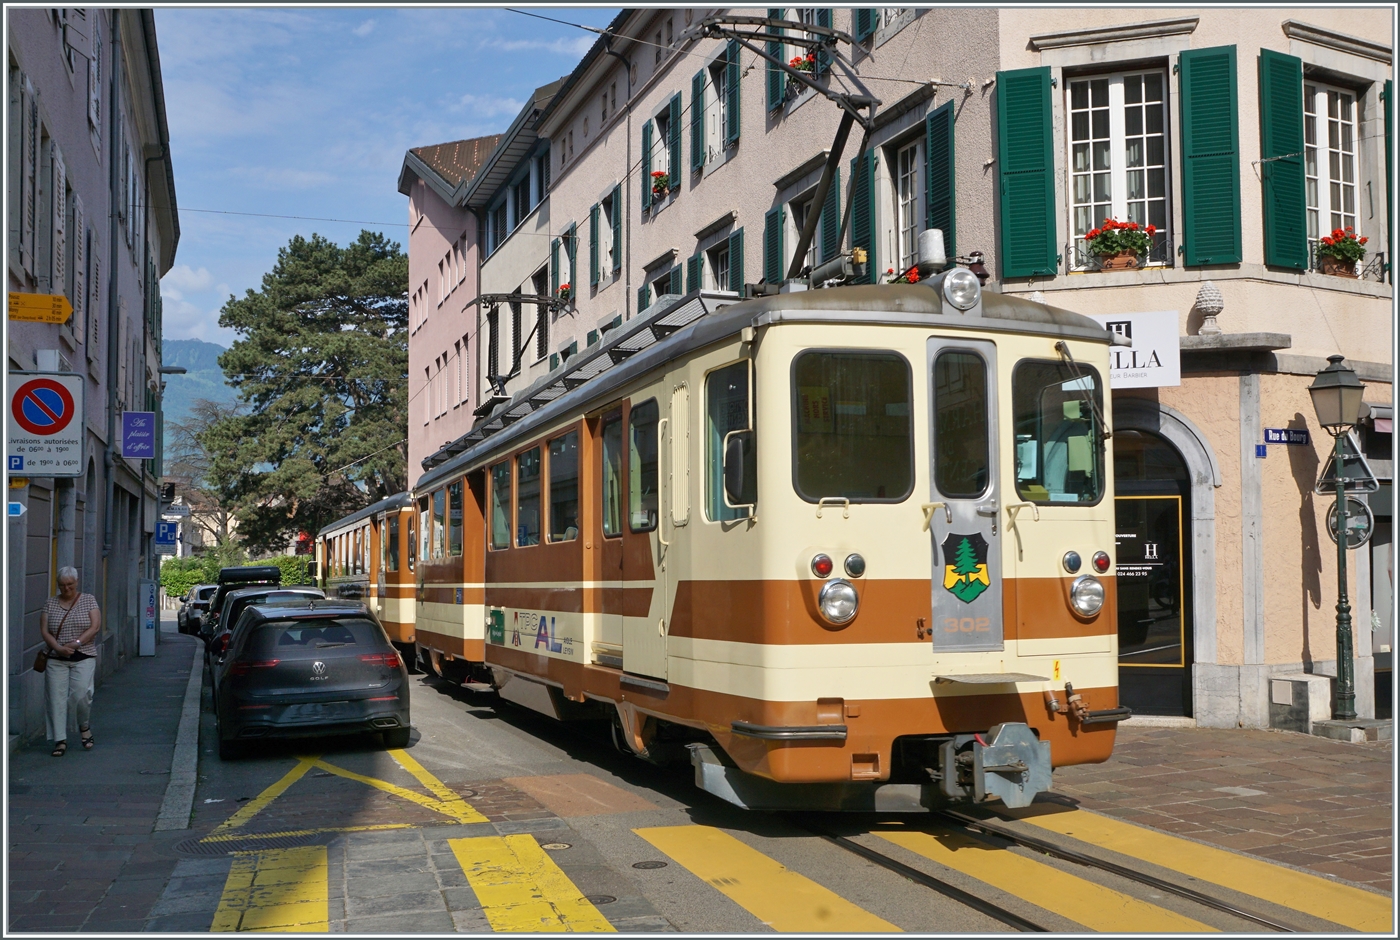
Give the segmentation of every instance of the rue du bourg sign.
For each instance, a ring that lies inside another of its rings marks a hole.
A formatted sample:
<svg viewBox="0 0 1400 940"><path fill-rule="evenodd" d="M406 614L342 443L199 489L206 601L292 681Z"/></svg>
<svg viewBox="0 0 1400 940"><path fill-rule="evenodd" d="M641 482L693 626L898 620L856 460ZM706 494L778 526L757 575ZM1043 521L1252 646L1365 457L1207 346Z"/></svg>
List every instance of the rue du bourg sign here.
<svg viewBox="0 0 1400 940"><path fill-rule="evenodd" d="M1131 313L1087 315L1108 330L1130 340L1131 346L1110 346L1110 385L1114 389L1180 386L1180 350L1178 334L1178 314L1175 310Z"/></svg>

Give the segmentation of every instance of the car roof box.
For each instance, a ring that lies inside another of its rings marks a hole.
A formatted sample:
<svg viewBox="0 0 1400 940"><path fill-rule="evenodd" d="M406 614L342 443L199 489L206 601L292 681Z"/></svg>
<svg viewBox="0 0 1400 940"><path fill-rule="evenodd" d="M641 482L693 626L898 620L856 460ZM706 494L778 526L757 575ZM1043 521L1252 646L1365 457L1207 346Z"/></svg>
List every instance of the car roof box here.
<svg viewBox="0 0 1400 940"><path fill-rule="evenodd" d="M252 583L271 583L280 584L282 575L281 569L273 564L268 566L228 567L220 569L219 584Z"/></svg>

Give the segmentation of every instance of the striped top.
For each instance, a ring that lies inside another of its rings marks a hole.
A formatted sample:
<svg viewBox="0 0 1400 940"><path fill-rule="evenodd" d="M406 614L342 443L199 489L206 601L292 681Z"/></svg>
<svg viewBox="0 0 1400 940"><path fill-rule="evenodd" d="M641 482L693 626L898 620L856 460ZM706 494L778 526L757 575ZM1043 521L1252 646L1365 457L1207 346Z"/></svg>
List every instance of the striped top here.
<svg viewBox="0 0 1400 940"><path fill-rule="evenodd" d="M44 608L49 632L54 635L61 645L77 639L91 626L91 613L100 607L95 599L91 594L81 593L70 610L55 596L48 599ZM90 656L97 656L96 636L79 647L79 651ZM58 628L62 622L62 629Z"/></svg>

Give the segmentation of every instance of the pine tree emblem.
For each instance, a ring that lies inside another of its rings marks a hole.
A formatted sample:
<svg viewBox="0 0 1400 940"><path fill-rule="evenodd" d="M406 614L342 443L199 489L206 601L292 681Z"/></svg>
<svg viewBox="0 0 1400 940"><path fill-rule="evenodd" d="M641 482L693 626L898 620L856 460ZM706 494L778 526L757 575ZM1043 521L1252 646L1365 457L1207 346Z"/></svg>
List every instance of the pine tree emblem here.
<svg viewBox="0 0 1400 940"><path fill-rule="evenodd" d="M991 586L986 562L987 543L980 533L965 535L951 533L945 540L942 547L945 563L944 588L965 603L970 603Z"/></svg>

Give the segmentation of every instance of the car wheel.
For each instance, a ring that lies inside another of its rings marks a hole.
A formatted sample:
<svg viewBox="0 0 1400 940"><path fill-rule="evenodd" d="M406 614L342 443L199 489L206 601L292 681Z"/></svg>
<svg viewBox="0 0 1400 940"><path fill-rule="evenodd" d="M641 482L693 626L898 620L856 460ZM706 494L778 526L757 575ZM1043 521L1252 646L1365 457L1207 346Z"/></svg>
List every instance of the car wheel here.
<svg viewBox="0 0 1400 940"><path fill-rule="evenodd" d="M410 728L398 728L382 732L385 744L388 748L395 749L401 749L407 747L410 741Z"/></svg>

